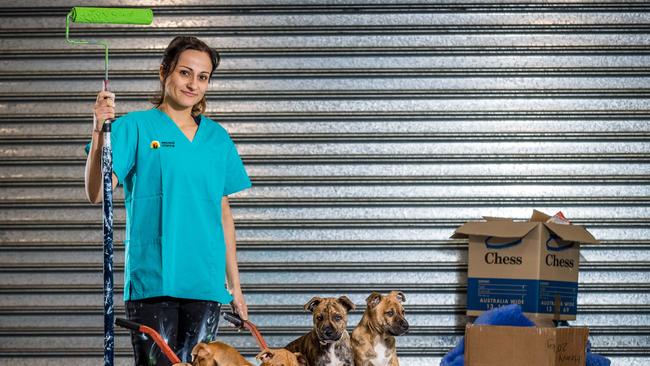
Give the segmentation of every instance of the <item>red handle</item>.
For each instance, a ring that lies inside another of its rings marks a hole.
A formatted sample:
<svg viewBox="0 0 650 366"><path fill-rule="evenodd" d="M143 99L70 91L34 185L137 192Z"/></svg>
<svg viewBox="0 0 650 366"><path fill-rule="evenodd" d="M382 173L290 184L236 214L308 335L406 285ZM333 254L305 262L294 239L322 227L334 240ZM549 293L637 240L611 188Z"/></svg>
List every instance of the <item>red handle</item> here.
<svg viewBox="0 0 650 366"><path fill-rule="evenodd" d="M160 335L153 329L147 326L141 325L139 331L146 334L150 336L166 356L173 364L180 363L181 361Z"/></svg>
<svg viewBox="0 0 650 366"><path fill-rule="evenodd" d="M264 351L268 349L267 345L262 336L253 323L248 320L241 319L238 314L230 312L223 313L224 319L230 322L234 325L239 328L245 328L249 330L252 334L261 350Z"/></svg>
<svg viewBox="0 0 650 366"><path fill-rule="evenodd" d="M181 362L177 355L173 351L157 331L152 328L124 319L120 318L116 318L115 323L117 325L131 330L140 332L149 335L158 346L168 359L174 364Z"/></svg>
<svg viewBox="0 0 650 366"><path fill-rule="evenodd" d="M244 327L248 329L251 332L255 339L261 351L264 351L268 349L268 347L262 336L254 324L247 320L243 320L244 324Z"/></svg>

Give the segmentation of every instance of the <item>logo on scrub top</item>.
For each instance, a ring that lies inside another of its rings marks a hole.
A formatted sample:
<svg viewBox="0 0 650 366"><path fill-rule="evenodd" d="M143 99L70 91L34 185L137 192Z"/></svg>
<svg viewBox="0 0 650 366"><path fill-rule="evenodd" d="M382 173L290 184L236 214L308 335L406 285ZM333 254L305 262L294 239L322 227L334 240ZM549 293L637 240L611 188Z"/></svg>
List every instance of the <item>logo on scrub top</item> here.
<svg viewBox="0 0 650 366"><path fill-rule="evenodd" d="M162 147L175 147L175 142L173 141L162 141L153 140L150 144L150 148L156 150L154 149L158 149Z"/></svg>

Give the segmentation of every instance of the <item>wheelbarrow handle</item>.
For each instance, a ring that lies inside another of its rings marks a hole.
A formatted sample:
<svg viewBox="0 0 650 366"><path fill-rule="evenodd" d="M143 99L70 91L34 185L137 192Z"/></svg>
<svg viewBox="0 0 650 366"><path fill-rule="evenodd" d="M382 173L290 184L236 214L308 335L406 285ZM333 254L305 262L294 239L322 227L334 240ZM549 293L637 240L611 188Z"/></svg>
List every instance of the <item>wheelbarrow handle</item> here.
<svg viewBox="0 0 650 366"><path fill-rule="evenodd" d="M182 362L156 330L147 326L143 325L121 318L115 318L115 324L122 327L135 331L146 334L154 341L169 360L173 364Z"/></svg>
<svg viewBox="0 0 650 366"><path fill-rule="evenodd" d="M231 312L224 312L223 315L224 319L232 324L236 327L242 329L240 328L244 328L244 322L239 315Z"/></svg>
<svg viewBox="0 0 650 366"><path fill-rule="evenodd" d="M243 320L238 314L231 312L224 312L222 314L225 320L231 323L236 327L240 329L245 328L251 332L255 339L261 351L264 351L268 349L267 345L261 334L253 323L248 320Z"/></svg>
<svg viewBox="0 0 650 366"><path fill-rule="evenodd" d="M115 324L121 327L135 331L140 331L140 324L134 322L126 319L120 318L116 318L115 320Z"/></svg>

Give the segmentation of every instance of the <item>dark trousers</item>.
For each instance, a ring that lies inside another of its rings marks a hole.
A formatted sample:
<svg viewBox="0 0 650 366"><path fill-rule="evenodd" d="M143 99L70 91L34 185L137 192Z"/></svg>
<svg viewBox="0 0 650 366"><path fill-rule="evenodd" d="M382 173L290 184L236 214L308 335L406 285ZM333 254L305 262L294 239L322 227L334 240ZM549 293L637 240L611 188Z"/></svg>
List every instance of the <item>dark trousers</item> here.
<svg viewBox="0 0 650 366"><path fill-rule="evenodd" d="M180 358L182 362L191 362L191 350L197 343L214 341L217 335L221 304L217 302L192 300L167 297L158 297L140 300L126 301L126 315L129 320L148 326L156 330ZM168 366L172 364L154 342L148 336L135 332L131 332L131 337L134 353L136 366Z"/></svg>

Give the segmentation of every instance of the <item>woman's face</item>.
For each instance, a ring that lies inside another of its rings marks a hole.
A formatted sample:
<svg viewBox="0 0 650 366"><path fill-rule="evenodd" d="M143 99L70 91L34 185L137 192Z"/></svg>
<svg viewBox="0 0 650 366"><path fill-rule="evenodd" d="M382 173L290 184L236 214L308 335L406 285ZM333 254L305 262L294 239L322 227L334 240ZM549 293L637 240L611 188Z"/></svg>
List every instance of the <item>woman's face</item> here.
<svg viewBox="0 0 650 366"><path fill-rule="evenodd" d="M180 55L174 69L170 73L165 82L165 92L163 104L167 104L176 109L190 109L202 99L207 89L212 68L212 63L208 54L204 52L195 50L185 50ZM161 66L160 79L164 79Z"/></svg>

